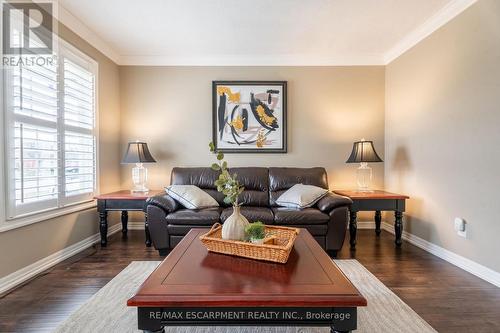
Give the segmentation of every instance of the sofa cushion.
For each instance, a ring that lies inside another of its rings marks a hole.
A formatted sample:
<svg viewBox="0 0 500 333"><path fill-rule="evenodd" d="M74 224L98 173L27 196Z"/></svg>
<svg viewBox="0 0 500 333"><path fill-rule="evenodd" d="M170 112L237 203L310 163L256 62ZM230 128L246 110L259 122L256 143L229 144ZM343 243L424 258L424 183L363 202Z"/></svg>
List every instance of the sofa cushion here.
<svg viewBox="0 0 500 333"><path fill-rule="evenodd" d="M194 185L200 188L205 189L216 189L214 182L218 179L220 171L215 171L208 167L173 167L171 174L171 185Z"/></svg>
<svg viewBox="0 0 500 333"><path fill-rule="evenodd" d="M174 212L167 215L166 219L169 224L190 225L203 225L210 226L219 221L222 208L218 207L212 207L196 210L184 209L180 209Z"/></svg>
<svg viewBox="0 0 500 333"><path fill-rule="evenodd" d="M269 189L269 179L268 168L256 167L243 167L239 168L230 168L229 170L230 174L237 174L237 179L245 188L244 192L239 195L238 202L244 206L259 206L264 207L268 206L269 200L268 187Z"/></svg>
<svg viewBox="0 0 500 333"><path fill-rule="evenodd" d="M247 218L250 222L254 222L259 220L266 224L274 224L274 217L272 212L270 208L264 207L242 206L240 209L241 214ZM220 217L221 221L224 222L233 212L233 208L231 207L223 210Z"/></svg>
<svg viewBox="0 0 500 333"><path fill-rule="evenodd" d="M314 185L328 190L328 183L326 170L322 167L306 168L285 168L271 167L269 170L269 180L270 202L270 206L277 206L276 201L284 192L296 184Z"/></svg>
<svg viewBox="0 0 500 333"><path fill-rule="evenodd" d="M274 214L274 218L275 224L282 225L296 225L319 224L324 224L328 223L329 219L328 215L323 213L315 208L296 209L290 208L277 207L273 207L272 210Z"/></svg>
<svg viewBox="0 0 500 333"><path fill-rule="evenodd" d="M234 168L230 168L228 171L232 174L237 174L237 180L244 186L246 190L267 191L269 187L269 173L268 168L260 167L238 167Z"/></svg>

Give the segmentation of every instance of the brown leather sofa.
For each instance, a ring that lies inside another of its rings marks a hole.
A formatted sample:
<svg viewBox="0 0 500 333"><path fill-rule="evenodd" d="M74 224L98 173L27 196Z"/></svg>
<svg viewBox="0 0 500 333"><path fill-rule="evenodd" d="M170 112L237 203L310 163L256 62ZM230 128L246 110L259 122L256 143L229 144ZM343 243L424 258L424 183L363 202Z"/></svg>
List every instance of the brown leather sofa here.
<svg viewBox="0 0 500 333"><path fill-rule="evenodd" d="M330 193L324 197L313 207L300 210L281 207L277 206L275 202L281 194L297 183L313 185L328 189L327 173L325 169L320 167L312 168L252 167L230 168L231 174L236 172L238 181L246 187L238 201L242 203L241 212L251 222L258 220L268 224L298 227L307 229L322 247L333 255L341 248L344 241L348 220L348 209L352 202L349 198ZM176 245L191 228L208 228L217 222L224 222L232 212L232 207L223 202L223 195L217 191L214 182L218 177L218 173L209 168L173 168L171 176L171 184L186 184L195 185L202 189L217 200L220 207L192 210L186 209L167 194L160 195L149 198L146 205L149 229L153 245L159 251L160 255L166 255L170 249Z"/></svg>

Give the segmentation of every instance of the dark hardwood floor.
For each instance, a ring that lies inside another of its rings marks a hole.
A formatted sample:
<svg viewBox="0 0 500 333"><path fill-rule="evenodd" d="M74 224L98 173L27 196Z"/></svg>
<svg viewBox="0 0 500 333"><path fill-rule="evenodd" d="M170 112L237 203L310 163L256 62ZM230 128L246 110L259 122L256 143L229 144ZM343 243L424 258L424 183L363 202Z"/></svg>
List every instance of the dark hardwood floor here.
<svg viewBox="0 0 500 333"><path fill-rule="evenodd" d="M337 258L354 258L358 260L439 332L500 332L500 289L416 247L406 243L399 249L394 248L393 235L383 231L380 237L376 237L373 230L358 230L358 249L354 252L349 251L347 241ZM135 260L161 260L157 252L144 246L144 236L142 231L129 231L128 239L121 239L121 232L111 236L107 248L93 247L59 264L0 299L0 332L49 332L53 329L131 262Z"/></svg>

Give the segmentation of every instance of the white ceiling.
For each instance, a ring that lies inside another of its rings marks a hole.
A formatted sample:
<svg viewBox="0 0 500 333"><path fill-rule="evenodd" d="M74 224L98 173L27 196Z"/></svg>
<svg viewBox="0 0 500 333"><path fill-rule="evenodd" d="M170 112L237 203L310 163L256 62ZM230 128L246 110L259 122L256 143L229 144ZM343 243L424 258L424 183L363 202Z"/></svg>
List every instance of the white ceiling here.
<svg viewBox="0 0 500 333"><path fill-rule="evenodd" d="M98 48L120 64L129 65L353 65L386 64L472 4L476 0L145 0L110 0L100 1L78 0L59 0L63 10L61 20L75 30L85 30L83 34Z"/></svg>

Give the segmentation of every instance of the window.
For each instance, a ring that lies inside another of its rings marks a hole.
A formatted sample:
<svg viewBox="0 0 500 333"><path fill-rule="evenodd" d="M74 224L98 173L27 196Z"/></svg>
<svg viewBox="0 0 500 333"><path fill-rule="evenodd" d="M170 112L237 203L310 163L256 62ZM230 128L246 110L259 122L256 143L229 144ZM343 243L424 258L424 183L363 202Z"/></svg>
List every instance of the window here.
<svg viewBox="0 0 500 333"><path fill-rule="evenodd" d="M65 42L60 41L57 57L57 63L39 66L34 64L21 65L4 71L5 95L6 159L7 189L6 198L7 218L12 219L21 216L59 208L91 200L97 191L96 138L96 85L97 63Z"/></svg>

